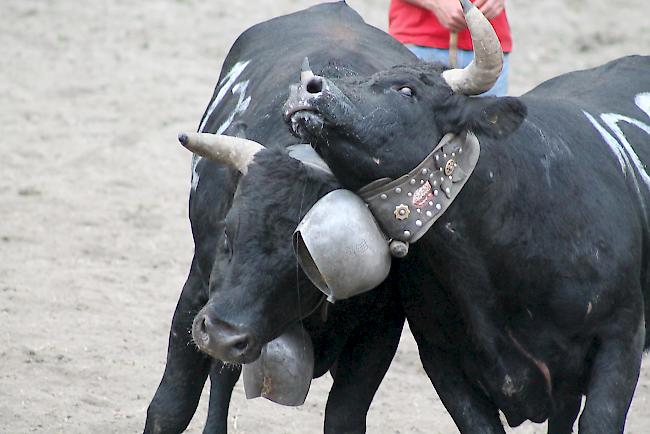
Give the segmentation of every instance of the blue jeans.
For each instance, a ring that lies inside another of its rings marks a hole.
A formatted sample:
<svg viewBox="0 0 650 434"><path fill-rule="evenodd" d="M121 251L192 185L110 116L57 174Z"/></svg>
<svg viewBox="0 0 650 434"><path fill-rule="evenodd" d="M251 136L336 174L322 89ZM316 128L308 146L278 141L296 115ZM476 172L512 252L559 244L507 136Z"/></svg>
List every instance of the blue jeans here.
<svg viewBox="0 0 650 434"><path fill-rule="evenodd" d="M410 49L417 57L425 61L437 61L445 64L449 64L449 49L443 49L407 44L406 47ZM507 95L508 85L509 61L509 53L504 53L504 62L502 71L495 85L488 91L480 95L482 96L503 96ZM472 51L458 49L458 53L457 57L458 63L458 67L464 68L472 61L474 56Z"/></svg>

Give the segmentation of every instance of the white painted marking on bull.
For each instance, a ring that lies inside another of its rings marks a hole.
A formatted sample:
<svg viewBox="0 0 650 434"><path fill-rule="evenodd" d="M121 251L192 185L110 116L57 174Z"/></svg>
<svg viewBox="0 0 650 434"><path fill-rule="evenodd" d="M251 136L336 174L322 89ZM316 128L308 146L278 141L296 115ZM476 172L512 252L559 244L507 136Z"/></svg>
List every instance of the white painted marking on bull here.
<svg viewBox="0 0 650 434"><path fill-rule="evenodd" d="M216 134L222 134L231 124L234 120L235 116L246 111L250 103L251 97L245 97L245 93L247 89L249 82L248 80L238 83L233 86L232 91L233 95L239 94L239 98L234 110L229 116L216 131Z"/></svg>
<svg viewBox="0 0 650 434"><path fill-rule="evenodd" d="M600 115L602 122L614 133L615 137L608 131L592 116L588 112L582 111L585 115L601 135L614 154L617 158L624 176L630 175L640 200L641 206L645 209L645 204L637 176L639 176L645 185L646 189L650 191L650 177L647 172L644 164L641 160L623 132L619 124L623 122L633 125L645 132L650 136L650 126L645 123L630 117L615 113L604 113ZM650 117L650 92L637 94L634 100L636 105Z"/></svg>
<svg viewBox="0 0 650 434"><path fill-rule="evenodd" d="M224 78L221 81L218 85L222 86L218 92L216 97L211 104L206 113L199 128L199 132L203 132L204 129L207 122L216 108L223 99L227 92L234 84L237 79L248 65L250 60L237 62Z"/></svg>
<svg viewBox="0 0 650 434"><path fill-rule="evenodd" d="M534 122L529 119L525 119L525 123L529 124L531 128L535 130L539 136L542 144L546 147L547 151L542 158L539 159L540 164L544 172L546 182L549 189L553 188L551 169L553 162L557 160L562 161L566 161L572 159L574 156L572 151L565 141L560 138L555 134L548 135Z"/></svg>
<svg viewBox="0 0 650 434"><path fill-rule="evenodd" d="M245 97L245 93L249 83L249 80L235 84L232 89L232 94L239 94L239 100L233 111L217 130L215 134L222 134L232 123L236 115L245 112L249 105L251 100L251 96ZM202 157L194 153L192 161L192 172L191 187L194 191L197 188L199 180L199 175L195 168Z"/></svg>
<svg viewBox="0 0 650 434"><path fill-rule="evenodd" d="M600 124L592 115L585 111L582 111L588 119L596 129L599 132L618 160L623 174L626 175L626 158L621 147L614 137L602 126Z"/></svg>
<svg viewBox="0 0 650 434"><path fill-rule="evenodd" d="M238 62L232 68L222 79L219 84L220 88L215 98L210 105L202 120L199 128L199 132L203 132L208 121L227 93L232 88L232 94L239 94L239 100L233 112L219 128L216 133L221 134L230 125L237 114L245 111L250 103L250 97L244 98L249 81L245 81L241 83L235 83L241 74L251 61L247 60ZM191 190L196 190L199 180L199 175L196 169L198 164L202 157L193 153L192 162Z"/></svg>
<svg viewBox="0 0 650 434"><path fill-rule="evenodd" d="M604 114L601 114L601 118L606 125L614 132L623 148L648 189L650 190L650 177L646 171L644 165L627 139L619 125L619 122L625 122L636 126L650 135L650 127L644 123L632 118L618 114L612 113L608 113ZM627 163L629 167L630 162L628 159Z"/></svg>
<svg viewBox="0 0 650 434"><path fill-rule="evenodd" d="M200 176L199 175L196 169L198 164L200 161L202 157L196 154L193 154L192 157L191 165L192 169L191 180L191 188L193 191L197 188Z"/></svg>
<svg viewBox="0 0 650 434"><path fill-rule="evenodd" d="M552 160L559 158L563 160L569 159L573 157L573 153L571 149L564 140L559 140L553 136L549 137L545 134L543 130L535 123L528 119L526 119L525 122L535 129L539 135L542 142L549 150L548 158Z"/></svg>
<svg viewBox="0 0 650 434"><path fill-rule="evenodd" d="M641 93L636 96L635 99L635 104L650 117L650 92L644 92L646 93Z"/></svg>

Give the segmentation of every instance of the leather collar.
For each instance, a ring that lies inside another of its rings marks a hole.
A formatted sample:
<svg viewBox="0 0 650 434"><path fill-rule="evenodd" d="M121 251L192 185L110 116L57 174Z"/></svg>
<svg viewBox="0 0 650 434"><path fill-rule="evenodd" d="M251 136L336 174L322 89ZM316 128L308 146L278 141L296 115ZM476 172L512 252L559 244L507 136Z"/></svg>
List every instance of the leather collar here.
<svg viewBox="0 0 650 434"><path fill-rule="evenodd" d="M449 134L445 135L434 149L415 169L395 180L384 178L372 182L357 192L365 201L386 235L394 240L411 243L422 237L437 219L441 217L457 196L476 166L480 152L480 145L475 135L468 131L459 135Z"/></svg>

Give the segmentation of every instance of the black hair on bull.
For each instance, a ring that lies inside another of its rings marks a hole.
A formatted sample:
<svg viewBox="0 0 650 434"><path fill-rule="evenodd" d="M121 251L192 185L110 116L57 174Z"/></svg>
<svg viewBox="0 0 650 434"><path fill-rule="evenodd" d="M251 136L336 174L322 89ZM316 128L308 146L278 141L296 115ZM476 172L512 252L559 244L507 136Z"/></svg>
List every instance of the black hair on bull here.
<svg viewBox="0 0 650 434"><path fill-rule="evenodd" d="M341 187L337 181L323 172L307 166L290 156L285 148L277 149L263 149L255 156L244 183L241 193L246 195L246 201L251 201L268 204L261 218L273 218L279 214L275 208L280 204L284 204L289 208L295 208L299 222L316 200L329 192Z"/></svg>

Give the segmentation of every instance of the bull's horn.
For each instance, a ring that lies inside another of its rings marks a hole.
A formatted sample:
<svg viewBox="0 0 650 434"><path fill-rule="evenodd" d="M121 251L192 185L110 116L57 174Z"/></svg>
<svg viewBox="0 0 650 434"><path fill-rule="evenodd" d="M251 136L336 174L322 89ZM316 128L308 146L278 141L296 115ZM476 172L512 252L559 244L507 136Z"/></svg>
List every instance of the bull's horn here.
<svg viewBox="0 0 650 434"><path fill-rule="evenodd" d="M239 170L242 174L246 174L248 166L257 152L265 147L257 142L241 138L224 135L205 133L179 133L178 138L180 143L189 150L203 157L229 165Z"/></svg>
<svg viewBox="0 0 650 434"><path fill-rule="evenodd" d="M503 66L503 54L499 40L492 26L482 13L468 0L460 0L473 43L474 51L474 60L466 67L462 69L451 69L443 72L442 76L454 92L469 95L476 95L487 91L496 83Z"/></svg>
<svg viewBox="0 0 650 434"><path fill-rule="evenodd" d="M314 76L314 74L311 69L309 63L308 59L309 58L305 57L302 64L301 72L300 76L300 80L304 82Z"/></svg>

